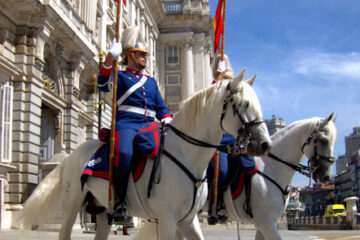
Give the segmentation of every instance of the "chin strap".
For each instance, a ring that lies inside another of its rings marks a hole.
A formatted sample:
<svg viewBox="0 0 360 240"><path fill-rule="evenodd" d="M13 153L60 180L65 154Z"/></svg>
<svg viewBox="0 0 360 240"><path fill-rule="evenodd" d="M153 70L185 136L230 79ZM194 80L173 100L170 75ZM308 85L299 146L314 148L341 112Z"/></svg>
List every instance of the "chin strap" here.
<svg viewBox="0 0 360 240"><path fill-rule="evenodd" d="M132 60L134 63L136 67L137 68L141 70L145 69L144 68L144 67L137 63L135 56L135 53L134 52L130 52L130 57L131 55Z"/></svg>

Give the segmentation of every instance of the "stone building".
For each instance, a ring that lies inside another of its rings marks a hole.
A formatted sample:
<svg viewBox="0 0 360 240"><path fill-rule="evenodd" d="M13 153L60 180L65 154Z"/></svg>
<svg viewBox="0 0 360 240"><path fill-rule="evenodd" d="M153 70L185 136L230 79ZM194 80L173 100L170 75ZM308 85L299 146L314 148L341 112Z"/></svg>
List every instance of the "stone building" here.
<svg viewBox="0 0 360 240"><path fill-rule="evenodd" d="M286 127L286 123L285 120L279 117L276 117L275 114L273 114L271 119L267 119L265 120L265 124L266 124L270 135L272 135L279 129Z"/></svg>
<svg viewBox="0 0 360 240"><path fill-rule="evenodd" d="M106 52L115 34L116 5L113 0L37 0L15 1L0 0L0 87L1 93L0 114L0 228L10 228L13 224L14 216L42 178L41 169L52 155L59 153L71 153L80 143L97 137L98 127L98 110L102 109L101 126L110 126L110 95L103 96L106 103L99 108L97 91L95 85L101 50ZM121 7L120 36L123 29L131 25L139 26L149 50L148 64L145 71L159 80L159 86L171 111L176 112L179 107L179 102L211 83L211 75L210 62L213 57L212 44L212 23L207 0L126 0L126 6Z"/></svg>

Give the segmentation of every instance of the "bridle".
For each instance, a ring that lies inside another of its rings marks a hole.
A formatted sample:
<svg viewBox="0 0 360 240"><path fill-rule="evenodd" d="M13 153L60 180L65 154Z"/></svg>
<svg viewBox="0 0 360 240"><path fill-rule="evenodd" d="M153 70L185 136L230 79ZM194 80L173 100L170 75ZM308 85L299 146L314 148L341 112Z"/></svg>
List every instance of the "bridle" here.
<svg viewBox="0 0 360 240"><path fill-rule="evenodd" d="M268 155L271 158L277 161L286 165L299 173L311 178L311 177L316 170L320 167L318 163L319 161L323 161L331 163L331 164L335 162L335 158L327 156L321 155L318 152L318 140L319 136L318 135L320 130L319 127L320 123L318 122L316 127L314 131L309 135L307 139L304 143L301 148L302 153L305 154L304 149L305 147L311 143L311 141L314 141L314 149L313 154L309 160L310 166L305 166L301 164L296 165L285 161L280 158L269 152ZM257 173L263 176L270 181L280 189L284 196L284 200L285 200L290 190L290 185L288 184L284 190L275 180L274 180L262 172L258 171L257 172Z"/></svg>
<svg viewBox="0 0 360 240"><path fill-rule="evenodd" d="M301 150L305 155L304 148L308 145L309 145L312 140L314 141L314 148L312 157L309 159L310 165L312 169L312 172L314 172L320 167L319 164L320 161L324 161L333 164L335 161L335 157L326 156L322 155L319 154L317 148L318 150L318 135L320 130L319 127L319 123L318 121L316 129L311 133L305 142L302 146Z"/></svg>
<svg viewBox="0 0 360 240"><path fill-rule="evenodd" d="M220 125L222 130L225 131L223 127L223 119L225 118L227 106L228 103L232 104L233 114L233 116L237 114L242 124L242 127L238 129L238 134L237 141L234 145L233 148L238 148L242 151L246 150L248 145L250 141L251 135L249 128L264 123L264 121L262 117L257 117L249 122L246 122L241 114L239 110L241 104L237 105L236 104L233 99L233 95L237 93L236 91L232 93L230 88L230 84L229 82L226 88L226 96L223 103L222 113L220 119ZM238 154L241 152L233 152L233 154ZM249 107L247 106L249 105L245 104L245 108Z"/></svg>

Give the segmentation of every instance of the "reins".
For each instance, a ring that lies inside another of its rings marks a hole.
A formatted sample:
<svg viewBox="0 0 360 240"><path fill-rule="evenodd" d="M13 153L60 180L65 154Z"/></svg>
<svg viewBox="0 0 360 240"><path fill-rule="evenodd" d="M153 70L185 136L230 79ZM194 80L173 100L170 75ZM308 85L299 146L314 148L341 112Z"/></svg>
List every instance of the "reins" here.
<svg viewBox="0 0 360 240"><path fill-rule="evenodd" d="M194 138L181 131L172 125L168 123L167 127L172 130L175 134L184 140L189 143L200 147L209 148L213 148L222 152L230 154L241 154L245 149L243 145L237 143L233 144L221 145L214 145Z"/></svg>

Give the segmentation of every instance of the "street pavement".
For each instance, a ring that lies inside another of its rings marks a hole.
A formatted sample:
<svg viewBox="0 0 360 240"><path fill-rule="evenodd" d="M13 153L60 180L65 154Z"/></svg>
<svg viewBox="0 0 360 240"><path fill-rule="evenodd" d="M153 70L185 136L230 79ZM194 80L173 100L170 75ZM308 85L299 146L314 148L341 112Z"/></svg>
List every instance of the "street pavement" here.
<svg viewBox="0 0 360 240"><path fill-rule="evenodd" d="M280 233L284 240L353 240L360 239L360 230L349 230L317 231L297 231L281 230ZM0 240L58 240L58 232L36 231L8 230L0 230ZM202 226L202 230L206 240L238 240L238 231L235 223L230 225ZM123 236L122 231L118 231L117 235L113 232L109 235L109 240L129 240L133 239L138 230L131 228L127 231L131 234L128 236ZM241 240L253 240L255 237L255 230L251 227L243 227L239 230L240 232ZM74 229L72 236L72 240L89 240L94 238L94 233L84 233L79 229Z"/></svg>

